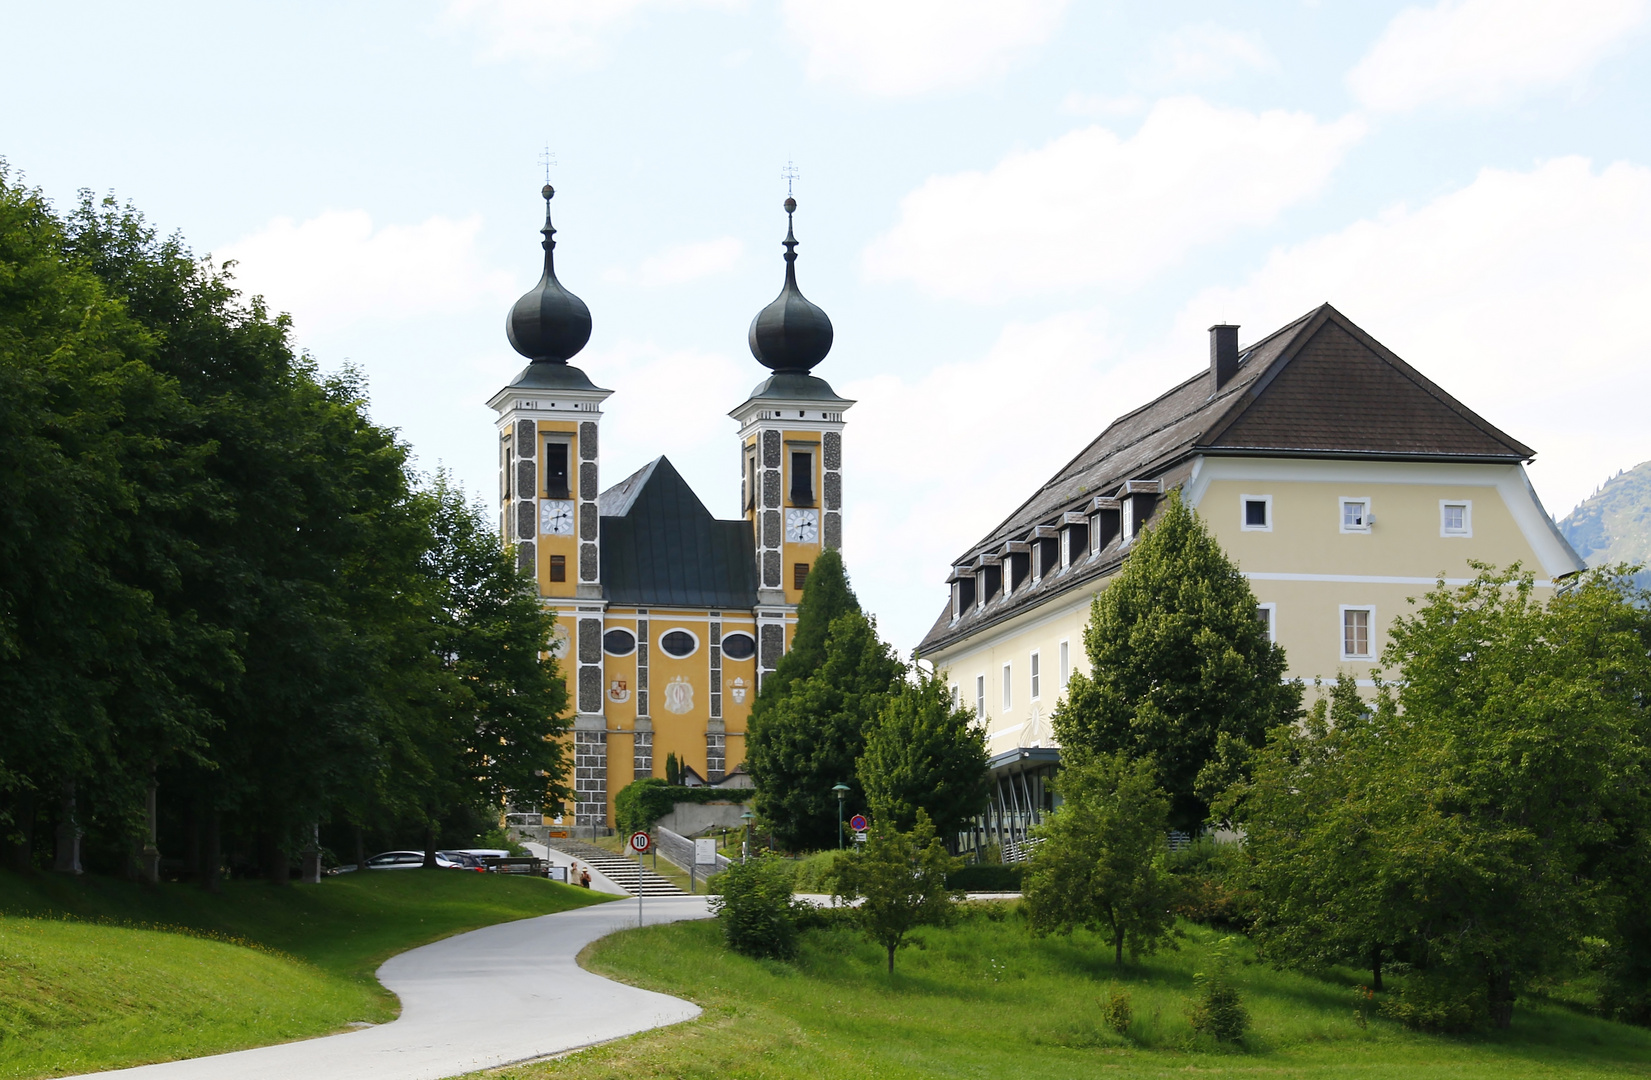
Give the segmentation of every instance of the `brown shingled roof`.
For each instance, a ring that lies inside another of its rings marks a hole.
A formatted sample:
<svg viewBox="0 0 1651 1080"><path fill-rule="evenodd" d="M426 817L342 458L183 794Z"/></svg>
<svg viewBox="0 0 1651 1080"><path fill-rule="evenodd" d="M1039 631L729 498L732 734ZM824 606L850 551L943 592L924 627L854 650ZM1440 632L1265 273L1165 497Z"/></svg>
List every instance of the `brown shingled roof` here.
<svg viewBox="0 0 1651 1080"><path fill-rule="evenodd" d="M1130 479L1166 479L1165 491L1179 482L1193 457L1200 455L1289 456L1500 462L1527 460L1535 453L1473 413L1326 303L1244 349L1236 374L1214 394L1208 369L1111 424L1038 491L952 564L962 566L1010 541L1024 540L1033 527L1054 523L1062 513L1082 508L1095 495L1113 495ZM1112 571L1123 560L1116 539L1097 556L971 613L952 623L948 605L919 647L927 652Z"/></svg>

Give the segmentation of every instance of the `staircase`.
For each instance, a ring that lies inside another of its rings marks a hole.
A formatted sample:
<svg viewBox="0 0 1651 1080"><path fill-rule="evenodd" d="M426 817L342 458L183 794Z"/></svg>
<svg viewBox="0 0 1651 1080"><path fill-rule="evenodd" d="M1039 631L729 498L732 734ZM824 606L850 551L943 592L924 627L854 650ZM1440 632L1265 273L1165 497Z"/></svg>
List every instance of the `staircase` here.
<svg viewBox="0 0 1651 1080"><path fill-rule="evenodd" d="M636 857L617 854L584 842L569 839L555 841L556 848L583 863L587 863L617 885L634 895L640 890L643 896L678 896L687 894L671 881L643 867L639 868Z"/></svg>

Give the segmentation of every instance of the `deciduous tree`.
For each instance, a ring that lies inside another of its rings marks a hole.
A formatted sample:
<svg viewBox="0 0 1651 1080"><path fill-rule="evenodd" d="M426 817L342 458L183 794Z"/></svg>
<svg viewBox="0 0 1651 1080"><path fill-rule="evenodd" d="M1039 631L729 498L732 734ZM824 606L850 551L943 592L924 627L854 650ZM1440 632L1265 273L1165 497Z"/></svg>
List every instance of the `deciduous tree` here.
<svg viewBox="0 0 1651 1080"><path fill-rule="evenodd" d="M906 943L909 932L921 926L944 926L954 916L953 897L946 887L946 876L962 863L948 853L925 811L919 810L913 829L903 833L887 823L874 822L863 850L841 855L837 860L835 893L839 899L857 903L853 916L866 935L886 949L888 973L893 974L896 951Z"/></svg>
<svg viewBox="0 0 1651 1080"><path fill-rule="evenodd" d="M911 830L920 811L927 811L941 837L952 838L987 805L990 787L984 732L971 711L954 705L945 682L937 674L914 664L871 724L856 770L874 820L891 823L896 829Z"/></svg>

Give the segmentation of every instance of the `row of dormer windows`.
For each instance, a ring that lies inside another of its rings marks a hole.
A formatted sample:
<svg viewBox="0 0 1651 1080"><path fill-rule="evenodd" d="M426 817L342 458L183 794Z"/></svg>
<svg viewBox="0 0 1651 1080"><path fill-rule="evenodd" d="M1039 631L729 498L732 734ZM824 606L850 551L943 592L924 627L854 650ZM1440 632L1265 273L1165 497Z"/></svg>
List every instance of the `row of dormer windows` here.
<svg viewBox="0 0 1651 1080"><path fill-rule="evenodd" d="M1376 521L1372 499L1367 496L1339 496L1336 501L1336 520L1341 534L1369 534L1375 529ZM1240 497L1240 527L1243 532L1270 532L1274 529L1273 496L1269 494L1245 494ZM1472 537L1472 500L1442 499L1439 503L1439 528L1441 537Z"/></svg>

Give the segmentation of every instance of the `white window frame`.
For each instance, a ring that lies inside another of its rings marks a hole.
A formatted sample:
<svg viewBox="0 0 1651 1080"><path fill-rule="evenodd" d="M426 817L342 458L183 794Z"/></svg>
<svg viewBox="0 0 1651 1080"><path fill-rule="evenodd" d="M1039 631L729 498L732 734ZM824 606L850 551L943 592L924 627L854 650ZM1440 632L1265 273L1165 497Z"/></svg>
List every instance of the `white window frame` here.
<svg viewBox="0 0 1651 1080"><path fill-rule="evenodd" d="M1276 644L1277 640L1276 602L1264 602L1256 605L1258 611L1267 611L1267 627L1266 632L1269 642Z"/></svg>
<svg viewBox="0 0 1651 1080"><path fill-rule="evenodd" d="M1439 503L1440 507L1440 536L1444 538L1469 538L1473 537L1472 522L1472 500L1464 499L1441 499ZM1451 507L1461 507L1463 511L1463 528L1458 530L1447 529L1446 518L1446 510Z"/></svg>
<svg viewBox="0 0 1651 1080"><path fill-rule="evenodd" d="M1069 640L1062 640L1059 644L1059 674L1060 688L1063 692L1069 684L1071 671Z"/></svg>
<svg viewBox="0 0 1651 1080"><path fill-rule="evenodd" d="M1376 606L1367 604L1339 605L1337 633L1340 658L1345 661L1373 661L1376 656L1376 635L1377 629ZM1367 632L1368 636L1367 646L1369 650L1366 654L1352 654L1347 651L1347 614L1351 611L1362 611L1368 614Z"/></svg>
<svg viewBox="0 0 1651 1080"><path fill-rule="evenodd" d="M1013 698L1012 691L1012 663L1004 663L1001 670L1002 680L1002 706L1005 714L1009 713L1013 707L1012 702Z"/></svg>
<svg viewBox="0 0 1651 1080"><path fill-rule="evenodd" d="M693 630L684 626L670 626L658 632L653 645L660 655L671 661L685 660L697 654L700 650L702 643L699 635ZM671 653L665 649L662 643L665 636L675 632L681 632L689 636L694 643L693 649L686 653L679 656Z"/></svg>
<svg viewBox="0 0 1651 1080"><path fill-rule="evenodd" d="M977 719L984 721L987 715L985 709L986 677L983 673L976 676L976 715Z"/></svg>
<svg viewBox="0 0 1651 1080"><path fill-rule="evenodd" d="M1374 521L1372 500L1367 496L1340 496L1338 500L1338 512L1337 519L1339 531L1344 534L1370 534ZM1352 503L1363 504L1363 526L1350 526L1346 525L1347 513L1346 507Z"/></svg>
<svg viewBox="0 0 1651 1080"><path fill-rule="evenodd" d="M1039 651L1033 650L1030 654L1029 674L1030 682L1030 700L1039 701L1041 689L1040 683L1041 679L1041 657Z"/></svg>
<svg viewBox="0 0 1651 1080"><path fill-rule="evenodd" d="M1250 531L1271 532L1273 528L1273 497L1269 495L1263 495L1246 494L1240 496L1240 531ZM1265 507L1265 523L1259 526L1248 524L1248 505L1252 502L1262 502Z"/></svg>
<svg viewBox="0 0 1651 1080"><path fill-rule="evenodd" d="M951 684L949 688L951 706L955 710L961 707L961 692L959 684Z"/></svg>
<svg viewBox="0 0 1651 1080"><path fill-rule="evenodd" d="M1101 518L1099 514L1090 515L1088 530L1090 559L1097 558L1100 552Z"/></svg>
<svg viewBox="0 0 1651 1080"><path fill-rule="evenodd" d="M1064 526L1060 531L1059 547L1060 551L1060 570L1065 571L1072 565L1072 529Z"/></svg>
<svg viewBox="0 0 1651 1080"><path fill-rule="evenodd" d="M1134 502L1132 498L1125 496L1120 499L1120 548L1129 546L1134 538L1134 514L1133 510Z"/></svg>

